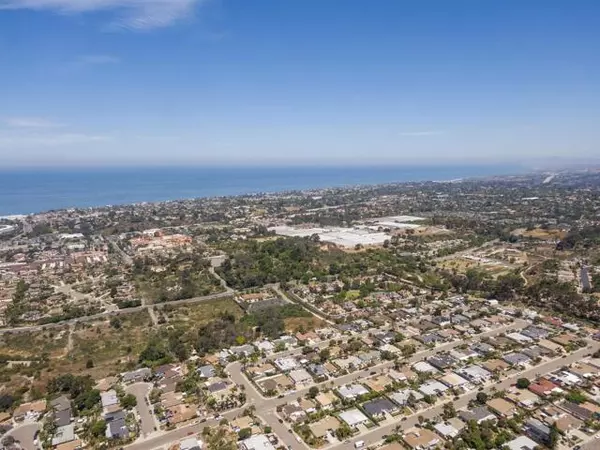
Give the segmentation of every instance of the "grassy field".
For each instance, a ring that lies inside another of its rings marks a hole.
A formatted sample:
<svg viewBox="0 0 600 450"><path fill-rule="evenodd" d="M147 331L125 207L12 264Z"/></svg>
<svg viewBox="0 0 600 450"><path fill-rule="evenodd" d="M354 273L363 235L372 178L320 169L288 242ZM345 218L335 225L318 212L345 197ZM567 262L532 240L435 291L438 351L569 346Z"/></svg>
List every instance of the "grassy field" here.
<svg viewBox="0 0 600 450"><path fill-rule="evenodd" d="M130 314L121 315L111 321L106 320L102 321L78 324L73 332L72 339L72 349L65 358L52 364L52 373L86 373L98 378L127 369L128 363L135 363L141 350L145 347L149 336L152 331L150 317L147 311L143 311ZM86 367L88 360L93 361L93 367Z"/></svg>
<svg viewBox="0 0 600 450"><path fill-rule="evenodd" d="M167 305L156 309L157 313L166 317L168 325L176 327L196 327L204 324L215 318L225 314L233 314L237 319L243 315L243 311L237 303L232 299L217 299L219 300L206 301L192 304L188 304L173 306Z"/></svg>
<svg viewBox="0 0 600 450"><path fill-rule="evenodd" d="M52 358L57 358L64 356L67 345L68 337L68 327L62 328L53 328L46 331L25 332L17 333L5 333L0 336L0 353L18 358L38 358L44 354L48 354Z"/></svg>
<svg viewBox="0 0 600 450"><path fill-rule="evenodd" d="M488 264L464 258L460 257L456 258L443 261L440 265L442 267L449 270L455 270L459 273L464 273L468 270L474 268L488 272L493 276L497 276L505 273L509 271L506 267L500 264L494 264L492 263Z"/></svg>

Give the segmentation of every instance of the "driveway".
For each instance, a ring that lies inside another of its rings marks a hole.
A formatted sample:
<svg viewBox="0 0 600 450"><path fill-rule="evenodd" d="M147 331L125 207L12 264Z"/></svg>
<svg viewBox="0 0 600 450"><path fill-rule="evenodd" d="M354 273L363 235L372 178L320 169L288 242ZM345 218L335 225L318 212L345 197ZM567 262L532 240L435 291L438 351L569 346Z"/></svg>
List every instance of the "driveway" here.
<svg viewBox="0 0 600 450"><path fill-rule="evenodd" d="M141 421L141 434L145 437L157 430L158 426L156 424L155 418L151 410L147 396L153 385L149 383L136 383L129 386L125 389L127 393L133 394L137 400L137 404L136 409Z"/></svg>
<svg viewBox="0 0 600 450"><path fill-rule="evenodd" d="M12 430L6 433L4 437L8 436L12 436L16 441L18 441L24 450L37 450L41 448L39 445L35 445L34 442L36 432L40 430L41 426L37 423L31 423L27 424L24 424L16 427Z"/></svg>

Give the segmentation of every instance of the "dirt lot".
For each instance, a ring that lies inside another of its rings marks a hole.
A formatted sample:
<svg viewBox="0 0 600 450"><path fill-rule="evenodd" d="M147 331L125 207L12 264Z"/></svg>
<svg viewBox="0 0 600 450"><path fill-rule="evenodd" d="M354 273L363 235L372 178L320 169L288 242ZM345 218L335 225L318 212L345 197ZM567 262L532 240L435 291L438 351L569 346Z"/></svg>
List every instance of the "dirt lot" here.
<svg viewBox="0 0 600 450"><path fill-rule="evenodd" d="M325 322L318 318L314 317L295 317L293 318L288 318L284 319L285 327L286 330L292 332L297 332L302 330L307 331L327 326Z"/></svg>

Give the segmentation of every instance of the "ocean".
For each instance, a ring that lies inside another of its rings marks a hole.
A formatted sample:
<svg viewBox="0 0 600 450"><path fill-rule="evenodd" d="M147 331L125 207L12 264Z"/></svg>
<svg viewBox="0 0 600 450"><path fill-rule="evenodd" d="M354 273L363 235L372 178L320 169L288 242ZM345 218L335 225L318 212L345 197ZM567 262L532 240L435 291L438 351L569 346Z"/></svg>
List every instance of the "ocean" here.
<svg viewBox="0 0 600 450"><path fill-rule="evenodd" d="M415 181L438 181L472 177L524 173L526 168L515 166L473 166L464 166L309 167L203 167L99 168L41 169L30 170L18 169L0 171L0 216L32 213L76 207L87 207L208 197L322 188Z"/></svg>

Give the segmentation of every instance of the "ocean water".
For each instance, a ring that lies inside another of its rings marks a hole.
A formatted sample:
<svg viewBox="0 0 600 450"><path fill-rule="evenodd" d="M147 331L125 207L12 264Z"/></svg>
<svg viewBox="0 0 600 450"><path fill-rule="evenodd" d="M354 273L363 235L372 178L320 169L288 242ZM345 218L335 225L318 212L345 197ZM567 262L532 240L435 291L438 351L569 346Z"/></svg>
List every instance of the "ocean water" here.
<svg viewBox="0 0 600 450"><path fill-rule="evenodd" d="M0 215L25 214L75 207L86 207L160 201L281 191L413 181L448 180L460 178L521 173L525 171L522 166L444 166L330 167L213 167L94 168L45 169L27 170L0 170Z"/></svg>

